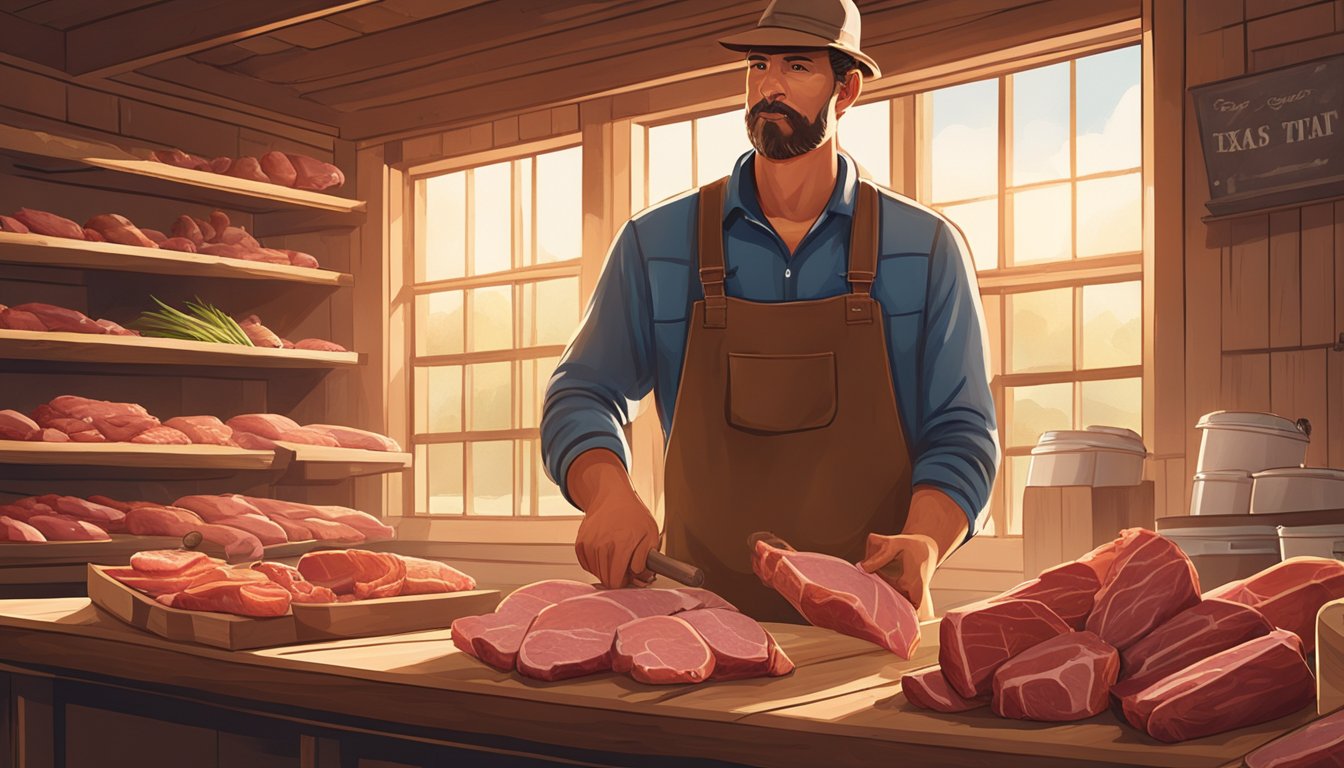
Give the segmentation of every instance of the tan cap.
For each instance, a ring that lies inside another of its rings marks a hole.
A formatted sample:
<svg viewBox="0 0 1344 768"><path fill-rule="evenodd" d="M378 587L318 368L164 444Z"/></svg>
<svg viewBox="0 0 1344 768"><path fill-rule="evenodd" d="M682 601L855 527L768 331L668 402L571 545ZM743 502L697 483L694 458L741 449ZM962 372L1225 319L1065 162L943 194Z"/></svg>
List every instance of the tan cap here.
<svg viewBox="0 0 1344 768"><path fill-rule="evenodd" d="M783 47L790 48L833 48L848 54L856 59L861 70L870 78L880 77L881 71L875 61L860 50L861 26L860 14L853 0L772 0L763 13L755 29L720 39L719 43L730 50L745 51L757 48Z"/></svg>

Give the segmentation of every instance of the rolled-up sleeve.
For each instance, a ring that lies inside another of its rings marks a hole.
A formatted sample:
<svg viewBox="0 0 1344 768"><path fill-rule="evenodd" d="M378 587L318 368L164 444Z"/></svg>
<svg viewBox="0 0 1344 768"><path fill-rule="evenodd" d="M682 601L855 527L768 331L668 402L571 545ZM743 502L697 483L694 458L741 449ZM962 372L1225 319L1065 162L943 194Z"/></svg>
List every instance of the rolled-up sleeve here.
<svg viewBox="0 0 1344 768"><path fill-rule="evenodd" d="M988 382L983 313L969 260L969 251L956 228L942 222L931 254L925 312L925 331L920 342L919 418L914 447L913 485L936 485L960 505L969 519L968 539L979 530L979 518L986 505L997 471L1000 456L994 403Z"/></svg>
<svg viewBox="0 0 1344 768"><path fill-rule="evenodd" d="M547 386L541 422L541 451L546 472L572 504L566 481L571 462L582 453L593 448L606 448L614 452L629 468L630 458L622 427L629 420L633 406L651 390L654 381L649 292L646 271L633 222L627 222L615 239L584 319Z"/></svg>

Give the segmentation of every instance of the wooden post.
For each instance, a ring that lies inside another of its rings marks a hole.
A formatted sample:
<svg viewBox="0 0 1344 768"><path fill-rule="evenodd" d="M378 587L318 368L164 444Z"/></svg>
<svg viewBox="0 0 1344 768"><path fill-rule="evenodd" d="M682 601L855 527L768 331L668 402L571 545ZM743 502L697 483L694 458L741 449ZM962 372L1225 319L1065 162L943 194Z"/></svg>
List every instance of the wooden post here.
<svg viewBox="0 0 1344 768"><path fill-rule="evenodd" d="M12 691L14 755L16 768L56 768L56 714L52 679L27 676L10 677L10 686Z"/></svg>

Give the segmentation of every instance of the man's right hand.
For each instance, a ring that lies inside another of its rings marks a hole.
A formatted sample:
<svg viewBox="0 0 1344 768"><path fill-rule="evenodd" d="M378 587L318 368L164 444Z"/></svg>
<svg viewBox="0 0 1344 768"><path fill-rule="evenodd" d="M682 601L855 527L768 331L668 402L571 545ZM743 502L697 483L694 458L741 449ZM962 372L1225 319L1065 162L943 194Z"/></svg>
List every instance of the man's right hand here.
<svg viewBox="0 0 1344 768"><path fill-rule="evenodd" d="M658 549L659 537L656 521L633 487L623 463L614 453L604 448L585 451L572 462L567 477L569 494L585 513L576 538L575 549L579 564L608 588L624 587L633 581L645 586L653 580L653 574L647 570L646 559L649 552Z"/></svg>

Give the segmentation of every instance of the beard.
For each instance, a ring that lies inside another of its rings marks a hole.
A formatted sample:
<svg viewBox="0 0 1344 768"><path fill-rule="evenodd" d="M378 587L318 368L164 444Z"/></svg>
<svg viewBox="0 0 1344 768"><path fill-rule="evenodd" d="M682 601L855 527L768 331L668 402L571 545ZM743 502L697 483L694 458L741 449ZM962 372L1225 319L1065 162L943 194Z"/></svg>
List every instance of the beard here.
<svg viewBox="0 0 1344 768"><path fill-rule="evenodd" d="M810 121L797 111L780 102L769 102L762 100L751 108L746 117L746 125L749 138L756 151L772 160L787 160L813 150L820 146L826 135L829 109L821 109L815 121ZM770 120L760 116L762 112L771 112L783 115L788 126L787 132L780 121Z"/></svg>

